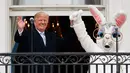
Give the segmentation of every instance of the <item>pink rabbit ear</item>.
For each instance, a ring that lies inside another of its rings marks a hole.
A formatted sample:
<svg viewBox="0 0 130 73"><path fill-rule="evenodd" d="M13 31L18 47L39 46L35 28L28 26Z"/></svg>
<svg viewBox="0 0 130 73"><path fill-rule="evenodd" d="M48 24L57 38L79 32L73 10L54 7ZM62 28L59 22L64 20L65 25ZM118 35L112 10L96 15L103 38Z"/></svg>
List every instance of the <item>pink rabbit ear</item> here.
<svg viewBox="0 0 130 73"><path fill-rule="evenodd" d="M125 13L121 12L119 13L117 13L115 17L115 20L116 24L119 28L123 25L126 20L126 16Z"/></svg>
<svg viewBox="0 0 130 73"><path fill-rule="evenodd" d="M91 5L89 5L89 7L90 11L97 23L102 25L106 23L106 20L102 13L95 7Z"/></svg>

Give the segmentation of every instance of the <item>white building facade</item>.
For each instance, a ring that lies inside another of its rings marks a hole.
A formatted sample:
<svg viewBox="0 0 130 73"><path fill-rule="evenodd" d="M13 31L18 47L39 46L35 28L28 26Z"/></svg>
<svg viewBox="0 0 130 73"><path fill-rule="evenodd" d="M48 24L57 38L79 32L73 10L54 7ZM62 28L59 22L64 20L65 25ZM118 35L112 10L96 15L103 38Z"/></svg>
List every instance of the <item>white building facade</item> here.
<svg viewBox="0 0 130 73"><path fill-rule="evenodd" d="M10 53L12 49L11 46L11 42L12 39L11 34L11 30L14 28L11 28L11 17L18 16L33 16L36 12L40 11L44 11L48 13L51 16L69 16L71 13L80 9L83 9L84 11L83 15L86 16L91 16L87 8L87 5L83 4L85 3L85 0L53 0L33 0L35 1L29 0L19 0L20 2L20 4L18 5L12 5L12 1L10 0L1 0L0 5L0 22L1 20L0 29L0 53L5 53L9 52ZM101 5L95 5L100 8L101 8L101 10L105 15L107 18L107 20L112 20L112 15L113 17L114 13L121 11L119 10L124 10L124 11L127 15L127 20L121 29L121 30L123 34L124 41L122 47L130 52L129 45L130 41L129 37L130 37L129 33L130 31L130 13L129 15L130 9L129 10L130 5L130 1L128 0L102 0L101 3ZM0 73L4 73L3 71L4 67L0 68Z"/></svg>

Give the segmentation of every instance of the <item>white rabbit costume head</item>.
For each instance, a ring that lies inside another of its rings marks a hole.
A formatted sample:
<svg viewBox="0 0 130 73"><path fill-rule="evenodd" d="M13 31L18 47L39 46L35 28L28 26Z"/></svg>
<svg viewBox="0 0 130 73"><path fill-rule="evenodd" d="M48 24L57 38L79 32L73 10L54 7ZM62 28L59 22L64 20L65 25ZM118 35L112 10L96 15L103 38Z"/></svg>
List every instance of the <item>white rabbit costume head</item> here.
<svg viewBox="0 0 130 73"><path fill-rule="evenodd" d="M105 51L115 51L116 49L116 39L115 41L116 37L117 34L118 37L119 46L121 41L121 40L123 36L122 35L120 31L119 30L119 29L118 30L118 31L116 34L116 29L118 28L121 28L121 27L124 23L126 21L126 17L125 13L121 12L117 13L115 16L113 21L111 22L107 22L103 14L95 7L90 5L89 8L92 15L99 26L98 33L97 34L96 41L99 47L100 47Z"/></svg>

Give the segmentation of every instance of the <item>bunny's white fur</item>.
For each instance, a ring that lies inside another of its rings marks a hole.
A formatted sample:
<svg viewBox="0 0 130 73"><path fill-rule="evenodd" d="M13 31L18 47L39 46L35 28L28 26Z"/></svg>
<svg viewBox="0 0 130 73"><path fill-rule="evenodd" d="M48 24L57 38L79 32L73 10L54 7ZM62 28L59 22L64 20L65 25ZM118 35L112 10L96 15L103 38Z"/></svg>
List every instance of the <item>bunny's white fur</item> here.
<svg viewBox="0 0 130 73"><path fill-rule="evenodd" d="M102 38L98 36L99 37L96 37L101 39L96 41L98 43L94 43L93 41L86 31L85 25L81 18L81 10L73 13L73 14L70 15L70 19L73 23L71 25L72 28L74 28L75 32L78 37L78 39L80 42L82 46L85 50L87 52L116 52L116 42L112 40L111 36L112 37L113 30L115 33L115 28L120 28L123 23L125 22L126 18L125 14L123 13L118 13L114 19L115 20L114 24L113 22L106 22L106 20L104 16L102 14L97 8L93 6L89 6L90 10L90 11L92 14L94 18L99 25L100 29L99 27L99 31L103 32L104 33L106 34L102 37L104 38ZM95 65L91 65L90 68L90 73L96 73L96 67ZM111 73L111 67L110 65L106 65L106 71L105 73ZM99 65L101 66L98 66L98 73L104 73L103 71L103 65ZM119 73L126 73L126 68L125 66L121 66L121 72ZM100 59L96 60L95 63L102 63L101 60L102 59L105 57L100 57ZM116 67L114 64L113 69L113 73L116 73ZM100 56L93 57L95 56L91 56L90 61L90 62L92 61L92 57L95 58ZM112 63L116 63L116 61L114 60L112 61L110 62ZM108 58L109 60L109 57L113 57L112 56L108 56ZM119 25L115 25L116 22ZM123 16L120 16L121 15ZM119 42L120 44L120 41ZM120 52L120 49L119 50ZM114 58L115 60L115 57Z"/></svg>

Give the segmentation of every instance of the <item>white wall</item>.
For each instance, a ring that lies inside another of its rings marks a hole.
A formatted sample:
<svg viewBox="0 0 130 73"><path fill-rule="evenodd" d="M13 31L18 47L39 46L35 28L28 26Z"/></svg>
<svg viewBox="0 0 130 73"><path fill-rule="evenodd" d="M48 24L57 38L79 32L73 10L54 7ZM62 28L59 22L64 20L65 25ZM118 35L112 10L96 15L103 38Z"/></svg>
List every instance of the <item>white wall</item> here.
<svg viewBox="0 0 130 73"><path fill-rule="evenodd" d="M109 19L110 20L112 20L112 16L117 12L121 10L123 10L127 15L127 20L123 26L122 26L121 30L123 34L123 38L124 38L121 48L122 49L127 50L125 51L130 52L130 47L129 49L130 43L130 8L129 10L130 6L130 3L129 5L130 1L130 0L109 0L108 10L109 12L108 11Z"/></svg>
<svg viewBox="0 0 130 73"><path fill-rule="evenodd" d="M1 7L0 5L0 23L1 21L0 26L0 53L6 52L7 50L8 45L7 47L8 44L6 43L10 41L6 41L8 40L8 35L9 37L8 32L8 27L7 23L8 17L7 19L8 15L7 4L7 0L2 0L0 3Z"/></svg>
<svg viewBox="0 0 130 73"><path fill-rule="evenodd" d="M8 8L7 1L8 0L1 0L0 5L0 53L4 53L8 51L9 47L10 46L8 46L10 41L9 40L9 28L7 23L9 18L8 17L8 13L7 6ZM0 65L0 73L5 73L5 66ZM1 56L0 57L0 61L1 59L2 60ZM1 61L0 62L1 65Z"/></svg>

